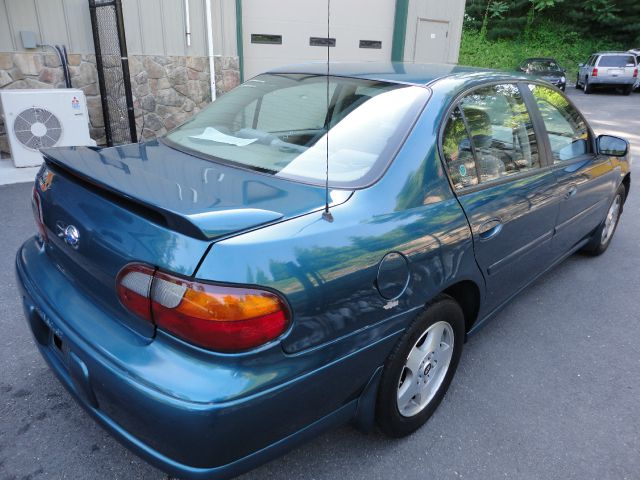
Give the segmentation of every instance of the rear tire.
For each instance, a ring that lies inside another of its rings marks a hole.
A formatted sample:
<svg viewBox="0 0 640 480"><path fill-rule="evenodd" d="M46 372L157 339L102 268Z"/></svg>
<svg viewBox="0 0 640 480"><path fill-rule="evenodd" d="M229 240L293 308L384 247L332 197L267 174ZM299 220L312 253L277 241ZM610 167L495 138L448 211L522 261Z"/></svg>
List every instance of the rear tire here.
<svg viewBox="0 0 640 480"><path fill-rule="evenodd" d="M623 210L624 201L626 197L626 190L624 185L620 185L603 221L599 227L598 227L585 247L581 251L593 256L598 256L605 252L609 246L619 223L620 216Z"/></svg>
<svg viewBox="0 0 640 480"><path fill-rule="evenodd" d="M588 77L585 77L584 86L584 93L587 94L591 94L593 90L592 91L592 87L589 83L589 81Z"/></svg>
<svg viewBox="0 0 640 480"><path fill-rule="evenodd" d="M399 438L410 434L423 425L432 415L444 397L453 378L462 352L465 332L465 323L462 309L454 299L447 295L442 294L429 303L408 328L400 339L387 359L383 371L378 393L376 407L376 421L380 430L388 436Z"/></svg>
<svg viewBox="0 0 640 480"><path fill-rule="evenodd" d="M628 96L629 95L631 94L633 90L633 86L627 86L623 88L623 94Z"/></svg>

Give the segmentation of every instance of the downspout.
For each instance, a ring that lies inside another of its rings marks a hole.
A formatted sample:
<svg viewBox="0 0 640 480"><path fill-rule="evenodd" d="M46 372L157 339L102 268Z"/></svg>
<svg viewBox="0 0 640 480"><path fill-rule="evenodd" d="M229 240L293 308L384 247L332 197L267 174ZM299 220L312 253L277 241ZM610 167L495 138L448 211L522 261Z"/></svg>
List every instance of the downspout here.
<svg viewBox="0 0 640 480"><path fill-rule="evenodd" d="M212 17L211 0L205 0L207 37L207 50L209 62L210 81L211 97L212 102L216 100L216 91L215 68L214 50Z"/></svg>

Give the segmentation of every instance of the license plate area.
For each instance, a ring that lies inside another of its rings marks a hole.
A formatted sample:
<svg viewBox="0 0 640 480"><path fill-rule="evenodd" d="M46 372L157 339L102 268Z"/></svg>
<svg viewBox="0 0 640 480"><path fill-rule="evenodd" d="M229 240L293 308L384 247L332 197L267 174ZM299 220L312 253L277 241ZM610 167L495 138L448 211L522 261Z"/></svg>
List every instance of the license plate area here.
<svg viewBox="0 0 640 480"><path fill-rule="evenodd" d="M65 368L68 366L67 360L69 350L61 331L60 332L55 326L48 317L36 309L32 309L30 313L29 318L34 335L37 341L44 347L48 348L60 361Z"/></svg>

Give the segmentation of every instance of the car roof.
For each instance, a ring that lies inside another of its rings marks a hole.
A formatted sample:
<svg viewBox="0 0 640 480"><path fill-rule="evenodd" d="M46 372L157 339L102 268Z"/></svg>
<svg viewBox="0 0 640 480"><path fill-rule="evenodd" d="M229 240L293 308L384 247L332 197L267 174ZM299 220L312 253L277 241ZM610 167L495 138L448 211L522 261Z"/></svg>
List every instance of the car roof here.
<svg viewBox="0 0 640 480"><path fill-rule="evenodd" d="M606 51L604 52L600 52L593 54L596 55L629 55L630 52L626 51Z"/></svg>
<svg viewBox="0 0 640 480"><path fill-rule="evenodd" d="M475 67L461 66L449 64L431 64L392 62L331 62L329 68L330 75L416 85L426 85L444 78L457 77L462 80L466 77L476 79L514 79L525 78L516 74ZM265 73L279 74L292 74L327 75L327 62L312 62L310 63L288 65L269 70Z"/></svg>

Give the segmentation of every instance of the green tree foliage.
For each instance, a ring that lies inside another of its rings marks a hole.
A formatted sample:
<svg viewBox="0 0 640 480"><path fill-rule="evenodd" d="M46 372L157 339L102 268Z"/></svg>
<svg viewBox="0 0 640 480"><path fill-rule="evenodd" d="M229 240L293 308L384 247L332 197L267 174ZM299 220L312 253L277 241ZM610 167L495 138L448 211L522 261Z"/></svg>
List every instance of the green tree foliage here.
<svg viewBox="0 0 640 480"><path fill-rule="evenodd" d="M537 18L532 29L527 36L523 34L514 38L501 38L490 40L482 35L479 28L465 27L460 50L459 64L512 70L526 57L553 57L564 67L568 69L567 78L575 80L578 63L586 61L591 53L596 51L613 50L624 50L637 45L618 42L597 36L583 35L555 21Z"/></svg>
<svg viewBox="0 0 640 480"><path fill-rule="evenodd" d="M583 37L626 44L627 48L640 47L640 0L582 0L578 1L560 0L467 0L465 23L466 28L480 32L487 40L514 39L522 37L528 38L533 31L552 21L569 33L574 32Z"/></svg>

